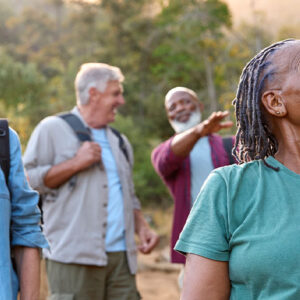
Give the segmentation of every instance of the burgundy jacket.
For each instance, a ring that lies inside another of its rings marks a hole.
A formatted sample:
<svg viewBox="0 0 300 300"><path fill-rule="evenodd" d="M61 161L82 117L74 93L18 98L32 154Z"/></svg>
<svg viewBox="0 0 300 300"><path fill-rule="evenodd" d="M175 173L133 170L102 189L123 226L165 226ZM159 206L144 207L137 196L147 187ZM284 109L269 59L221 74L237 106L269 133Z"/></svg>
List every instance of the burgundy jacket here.
<svg viewBox="0 0 300 300"><path fill-rule="evenodd" d="M185 157L179 157L174 154L171 149L171 144L173 137L172 137L158 146L152 151L152 163L156 171L165 183L174 199L174 210L172 231L171 240L171 262L176 263L185 263L185 257L177 252L173 250L175 244L179 237L179 235L182 230L190 211L191 201L191 197L190 193L191 187L191 181L190 160L189 156ZM222 137L214 134L208 136L211 149L212 161L215 168L221 167L229 164L229 159L223 145Z"/></svg>

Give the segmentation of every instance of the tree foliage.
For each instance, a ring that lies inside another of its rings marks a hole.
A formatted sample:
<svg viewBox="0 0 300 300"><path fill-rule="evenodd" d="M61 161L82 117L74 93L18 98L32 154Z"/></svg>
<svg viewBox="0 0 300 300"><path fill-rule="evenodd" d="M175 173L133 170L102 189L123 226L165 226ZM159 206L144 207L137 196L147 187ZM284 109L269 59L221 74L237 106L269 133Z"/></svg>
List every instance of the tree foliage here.
<svg viewBox="0 0 300 300"><path fill-rule="evenodd" d="M119 66L125 75L125 96L127 104L120 109L120 114L114 126L126 134L133 144L135 155L135 165L134 176L137 192L144 204L158 204L167 205L170 201L170 197L160 179L155 173L150 162L151 150L161 141L173 134L165 115L163 103L166 92L175 86L186 86L195 90L206 106L206 115L217 109L230 109L240 72L243 65L255 51L256 33L260 32L262 46L270 40L266 32L258 31L258 27L244 26L244 35L239 34L231 28L231 14L226 4L220 0L151 0L107 0L97 1L92 4L78 0L32 0L22 1L0 0L0 99L1 115L9 117L13 125L19 132L25 145L34 126L45 116L72 108L75 103L73 82L79 66L83 63L92 61L103 62Z"/></svg>

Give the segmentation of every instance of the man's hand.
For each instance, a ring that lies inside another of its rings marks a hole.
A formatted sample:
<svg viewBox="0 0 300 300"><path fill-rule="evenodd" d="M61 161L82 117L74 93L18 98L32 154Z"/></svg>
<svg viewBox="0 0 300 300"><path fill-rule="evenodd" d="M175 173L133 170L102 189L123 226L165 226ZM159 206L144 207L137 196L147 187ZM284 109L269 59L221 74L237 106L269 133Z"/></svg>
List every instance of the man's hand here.
<svg viewBox="0 0 300 300"><path fill-rule="evenodd" d="M72 158L54 166L48 171L44 178L44 184L49 188L56 188L68 181L72 176L85 169L86 169L92 165L101 161L101 147L97 143L93 142L84 142L78 150L75 156Z"/></svg>
<svg viewBox="0 0 300 300"><path fill-rule="evenodd" d="M138 246L139 251L144 254L149 254L158 243L159 242L159 238L157 234L151 229L146 221L143 216L140 210L136 210L134 211L135 221L135 229L136 233L139 237L140 243Z"/></svg>
<svg viewBox="0 0 300 300"><path fill-rule="evenodd" d="M96 163L101 161L101 148L98 143L94 142L92 142L86 141L88 142L84 142L78 150L74 158L74 159L78 165L78 168L81 170L85 169Z"/></svg>
<svg viewBox="0 0 300 300"><path fill-rule="evenodd" d="M157 234L147 226L143 227L139 230L138 235L140 240L140 244L138 246L139 251L144 254L149 254L152 250L158 243L159 242L159 238Z"/></svg>
<svg viewBox="0 0 300 300"><path fill-rule="evenodd" d="M219 112L212 113L208 119L189 129L183 132L176 135L175 136L172 141L171 148L174 154L180 157L185 157L189 155L194 146L200 138L219 131L222 129L232 127L233 123L232 121L226 121L222 122L223 119L229 115L229 111Z"/></svg>
<svg viewBox="0 0 300 300"><path fill-rule="evenodd" d="M223 111L218 111L220 112L215 112L210 115L208 119L202 122L198 125L196 126L196 130L200 137L202 137L210 134L215 133L225 128L229 128L233 126L233 122L232 121L228 121L220 122L229 115L228 111L221 112Z"/></svg>

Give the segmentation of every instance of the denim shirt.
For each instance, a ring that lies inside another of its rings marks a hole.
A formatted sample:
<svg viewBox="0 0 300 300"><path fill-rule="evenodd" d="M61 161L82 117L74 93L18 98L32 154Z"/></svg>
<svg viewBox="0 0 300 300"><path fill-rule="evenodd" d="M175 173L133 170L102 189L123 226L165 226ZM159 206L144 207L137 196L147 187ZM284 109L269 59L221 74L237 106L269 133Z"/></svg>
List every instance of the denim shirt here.
<svg viewBox="0 0 300 300"><path fill-rule="evenodd" d="M10 167L8 187L7 187L4 174L0 167L0 300L13 300L17 299L18 281L15 273L12 267L11 260L11 247L16 246L24 246L34 248L44 248L49 246L41 231L40 223L40 212L37 206L38 200L38 194L30 188L27 182L22 162L20 142L16 133L11 128L9 132L10 150Z"/></svg>

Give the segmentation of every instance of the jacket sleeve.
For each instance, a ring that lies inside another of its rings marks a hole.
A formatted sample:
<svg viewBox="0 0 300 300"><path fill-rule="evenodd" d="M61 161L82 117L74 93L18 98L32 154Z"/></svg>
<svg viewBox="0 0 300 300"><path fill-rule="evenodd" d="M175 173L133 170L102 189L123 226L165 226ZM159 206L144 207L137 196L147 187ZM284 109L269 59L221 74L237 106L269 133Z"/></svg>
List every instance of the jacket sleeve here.
<svg viewBox="0 0 300 300"><path fill-rule="evenodd" d="M37 248L48 248L48 244L41 231L40 222L40 211L37 205L39 197L37 192L33 191L29 186L25 174L22 161L20 143L17 135L14 131L10 129L10 165L9 180L8 184L10 192L12 209L11 216L11 234L12 238L11 240L12 246L17 246L15 245Z"/></svg>
<svg viewBox="0 0 300 300"><path fill-rule="evenodd" d="M23 158L24 164L27 174L29 182L32 188L38 191L43 194L52 192L55 190L47 188L44 184L44 178L47 173L53 165L54 155L54 151L51 137L50 137L47 126L41 121L34 130L28 142Z"/></svg>
<svg viewBox="0 0 300 300"><path fill-rule="evenodd" d="M182 165L182 162L187 158L185 157L180 157L174 154L174 153L171 148L171 144L174 137L172 137L155 148L152 152L151 158L154 168L159 175L164 179L168 178L168 177L173 175Z"/></svg>

